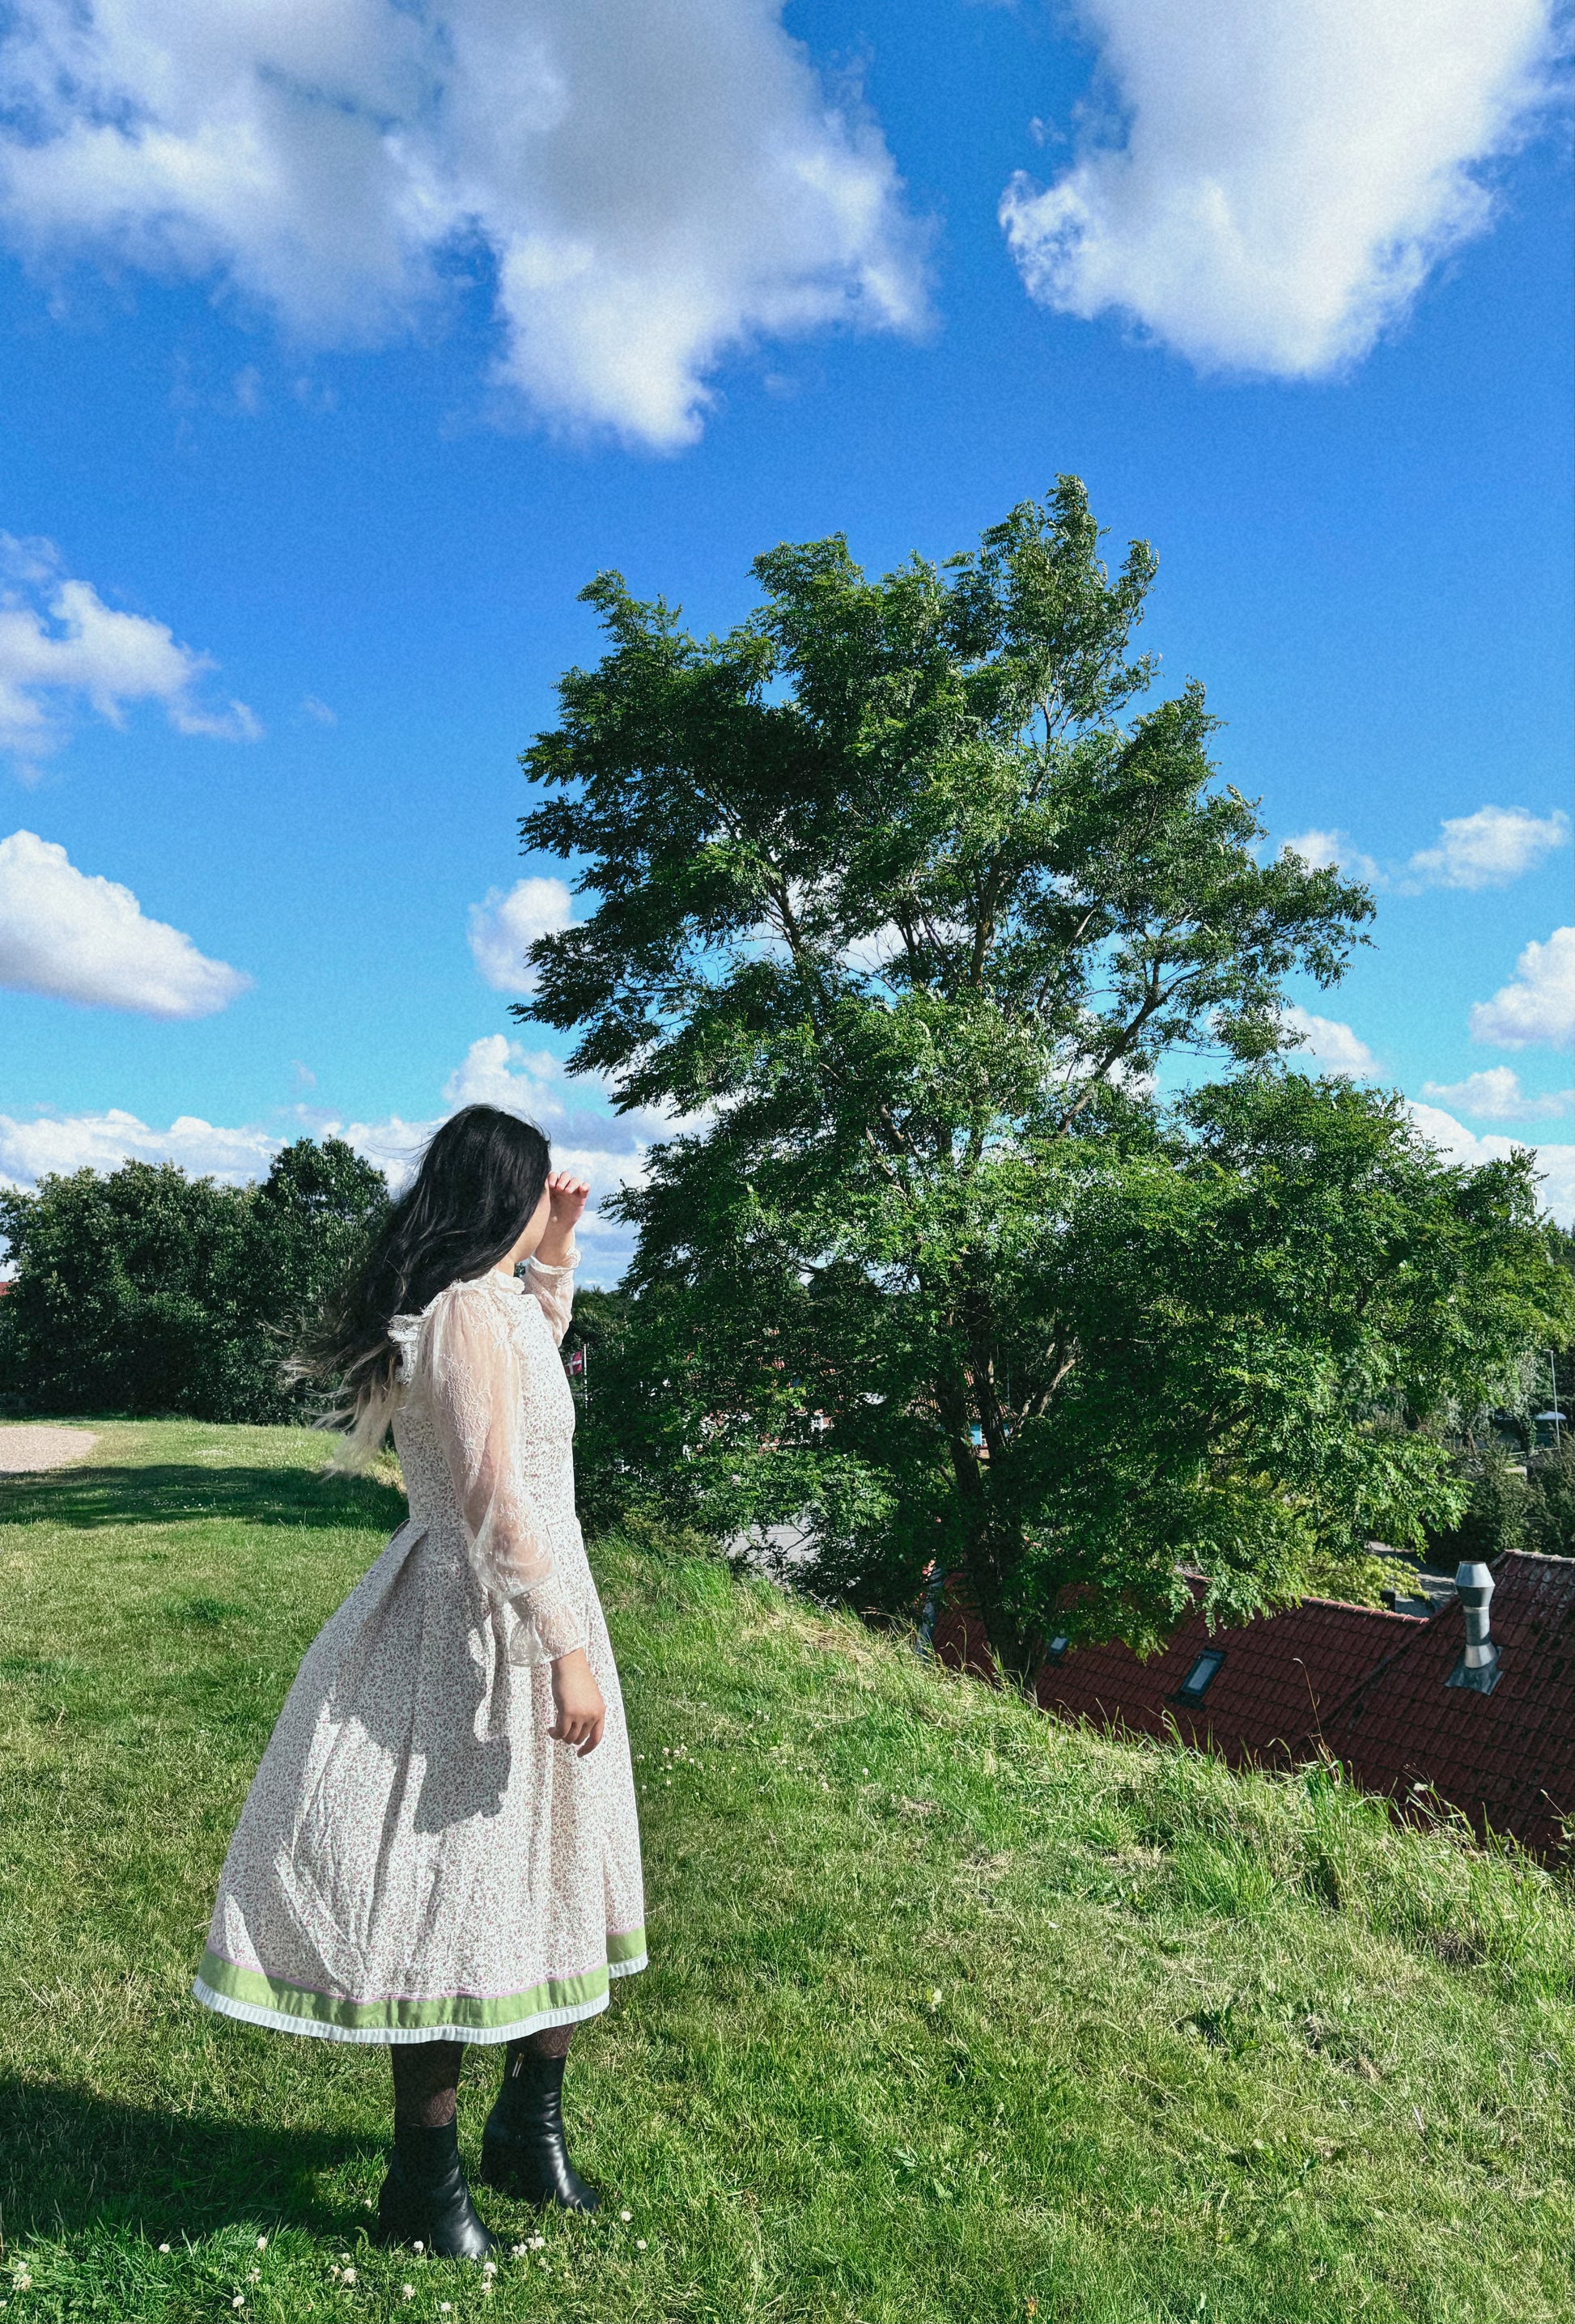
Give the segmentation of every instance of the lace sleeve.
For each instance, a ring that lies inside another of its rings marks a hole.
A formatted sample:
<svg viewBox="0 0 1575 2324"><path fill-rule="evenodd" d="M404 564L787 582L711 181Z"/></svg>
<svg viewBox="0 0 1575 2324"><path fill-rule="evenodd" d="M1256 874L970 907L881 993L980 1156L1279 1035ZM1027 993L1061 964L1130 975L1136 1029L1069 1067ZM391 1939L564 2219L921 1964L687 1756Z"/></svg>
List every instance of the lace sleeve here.
<svg viewBox="0 0 1575 2324"><path fill-rule="evenodd" d="M528 1362L500 1298L483 1284L461 1284L439 1296L426 1317L419 1355L434 1422L469 1539L471 1559L477 1577L492 1595L512 1601L520 1618L533 1628L546 1658L553 1659L585 1643L585 1619L564 1591L523 1480L519 1439L524 1418L524 1366Z"/></svg>
<svg viewBox="0 0 1575 2324"><path fill-rule="evenodd" d="M523 1284L527 1294L534 1297L542 1308L555 1342L561 1345L570 1320L573 1302L573 1277L579 1256L578 1247L571 1241L564 1266L550 1267L534 1259L529 1260Z"/></svg>

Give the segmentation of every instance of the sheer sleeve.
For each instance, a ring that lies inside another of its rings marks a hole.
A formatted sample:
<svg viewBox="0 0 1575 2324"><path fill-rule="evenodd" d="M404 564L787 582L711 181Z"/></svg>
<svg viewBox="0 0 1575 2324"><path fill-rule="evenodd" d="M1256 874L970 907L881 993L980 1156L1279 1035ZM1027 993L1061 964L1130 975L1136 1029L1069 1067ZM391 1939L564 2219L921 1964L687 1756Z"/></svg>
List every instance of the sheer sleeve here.
<svg viewBox="0 0 1575 2324"><path fill-rule="evenodd" d="M561 1344L567 1330L572 1312L574 1270L578 1263L578 1246L571 1240L564 1266L550 1267L533 1258L528 1263L523 1285L528 1295L534 1297L542 1308L555 1342Z"/></svg>
<svg viewBox="0 0 1575 2324"><path fill-rule="evenodd" d="M520 1438L524 1421L524 1368L527 1360L501 1302L514 1293L494 1294L486 1285L457 1284L439 1297L424 1320L419 1360L435 1425L469 1539L471 1559L477 1577L492 1595L510 1600L539 1640L543 1658L553 1659L585 1643L586 1621L556 1575L551 1543L538 1521L523 1476Z"/></svg>

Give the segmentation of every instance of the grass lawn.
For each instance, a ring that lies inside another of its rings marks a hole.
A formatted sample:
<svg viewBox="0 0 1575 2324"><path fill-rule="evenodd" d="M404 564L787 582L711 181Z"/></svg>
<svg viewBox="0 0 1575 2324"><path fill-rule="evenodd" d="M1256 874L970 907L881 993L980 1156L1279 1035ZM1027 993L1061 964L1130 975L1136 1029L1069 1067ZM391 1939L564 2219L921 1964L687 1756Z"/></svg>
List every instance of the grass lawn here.
<svg viewBox="0 0 1575 2324"><path fill-rule="evenodd" d="M1453 1832L1397 1833L1382 1810L1325 1776L1242 1777L1186 1753L1086 1736L918 1660L903 1646L705 1564L603 1544L595 1557L624 1675L642 1789L653 1963L579 2038L569 2078L578 2159L615 2197L597 2220L542 2220L543 2247L480 2272L373 2250L366 2236L389 2126L387 2061L380 2052L270 2034L215 2019L187 1998L227 1835L301 1650L402 1514L392 1486L320 1478L322 1441L296 1431L106 1423L89 1465L0 1486L0 2307L23 2319L546 2319L1135 2324L1570 2319L1570 1892L1535 1867L1477 1851ZM489 2052L469 2053L460 2133L472 2155L489 2095ZM484 2194L483 2210L512 2243L539 2231L526 2210Z"/></svg>

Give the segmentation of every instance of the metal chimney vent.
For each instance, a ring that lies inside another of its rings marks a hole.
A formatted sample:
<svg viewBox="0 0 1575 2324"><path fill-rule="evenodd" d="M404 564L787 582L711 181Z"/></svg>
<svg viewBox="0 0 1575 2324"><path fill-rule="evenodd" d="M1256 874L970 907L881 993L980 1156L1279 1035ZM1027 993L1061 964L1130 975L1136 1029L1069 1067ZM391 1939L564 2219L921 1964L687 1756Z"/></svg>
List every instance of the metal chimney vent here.
<svg viewBox="0 0 1575 2324"><path fill-rule="evenodd" d="M1500 1680L1499 1649L1490 1639L1489 1606L1495 1585L1489 1566L1482 1562L1461 1562L1457 1570L1456 1591L1464 1613L1466 1644L1445 1684L1487 1694L1492 1692Z"/></svg>

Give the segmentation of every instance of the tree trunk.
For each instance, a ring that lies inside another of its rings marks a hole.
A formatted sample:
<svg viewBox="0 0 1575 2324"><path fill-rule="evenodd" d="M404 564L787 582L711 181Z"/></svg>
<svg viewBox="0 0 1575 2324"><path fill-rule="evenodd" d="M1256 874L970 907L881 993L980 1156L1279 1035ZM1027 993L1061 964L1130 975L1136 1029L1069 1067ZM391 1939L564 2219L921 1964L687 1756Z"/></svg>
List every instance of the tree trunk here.
<svg viewBox="0 0 1575 2324"><path fill-rule="evenodd" d="M1021 1630L1005 1608L1002 1585L1002 1563L995 1544L987 1540L970 1545L966 1570L976 1597L992 1650L1006 1680L1021 1692L1031 1692L1043 1655L1038 1633Z"/></svg>

